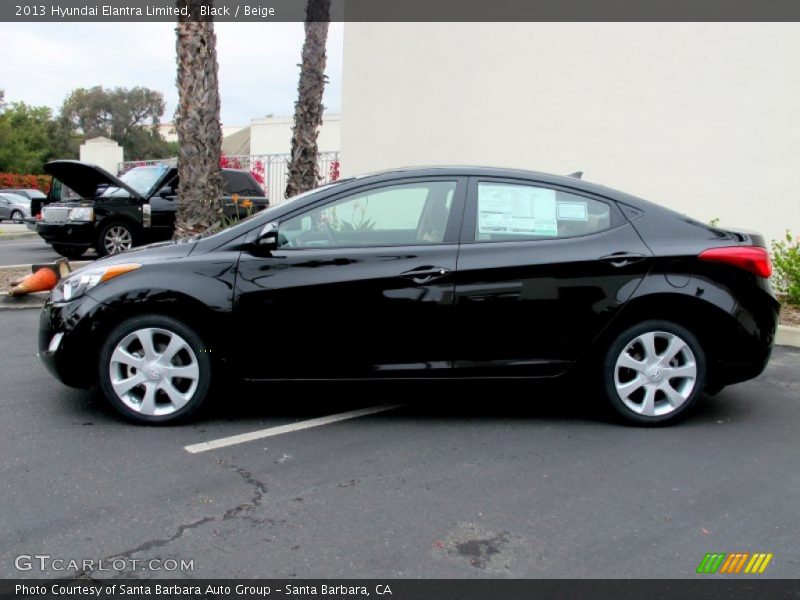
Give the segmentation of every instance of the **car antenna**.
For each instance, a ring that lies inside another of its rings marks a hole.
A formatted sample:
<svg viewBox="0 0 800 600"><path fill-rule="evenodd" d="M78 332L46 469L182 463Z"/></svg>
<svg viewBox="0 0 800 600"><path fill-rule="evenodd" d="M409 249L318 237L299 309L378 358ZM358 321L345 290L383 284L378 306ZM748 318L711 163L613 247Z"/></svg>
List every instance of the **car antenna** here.
<svg viewBox="0 0 800 600"><path fill-rule="evenodd" d="M568 175L566 176L578 179L582 179L583 171L578 171L571 173Z"/></svg>

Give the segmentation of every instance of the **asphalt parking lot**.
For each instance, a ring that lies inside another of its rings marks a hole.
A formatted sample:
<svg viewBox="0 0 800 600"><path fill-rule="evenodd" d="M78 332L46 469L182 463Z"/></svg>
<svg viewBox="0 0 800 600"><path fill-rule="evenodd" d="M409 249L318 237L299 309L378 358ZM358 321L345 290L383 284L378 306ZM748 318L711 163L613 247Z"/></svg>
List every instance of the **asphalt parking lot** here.
<svg viewBox="0 0 800 600"><path fill-rule="evenodd" d="M0 266L51 263L61 258L52 248L52 247L39 238L23 238L25 239L0 240ZM97 258L95 253L92 251L86 253L80 260L92 260Z"/></svg>
<svg viewBox="0 0 800 600"><path fill-rule="evenodd" d="M55 569L17 571L14 560L22 554L81 561L124 557L124 569L86 573L95 577L354 577L463 578L508 577L693 578L705 552L774 552L774 557L763 577L796 577L800 570L800 512L800 350L778 347L764 376L707 398L689 421L667 429L638 429L616 424L588 398L570 391L512 383L425 385L290 384L242 387L225 394L203 420L182 427L142 428L124 423L93 394L61 387L37 361L35 342L38 310L0 310L0 409L0 479L3 491L0 515L0 578L65 575ZM197 453L187 452L186 446L329 415L394 403L400 408ZM193 561L191 570L157 571L145 566L151 559Z"/></svg>

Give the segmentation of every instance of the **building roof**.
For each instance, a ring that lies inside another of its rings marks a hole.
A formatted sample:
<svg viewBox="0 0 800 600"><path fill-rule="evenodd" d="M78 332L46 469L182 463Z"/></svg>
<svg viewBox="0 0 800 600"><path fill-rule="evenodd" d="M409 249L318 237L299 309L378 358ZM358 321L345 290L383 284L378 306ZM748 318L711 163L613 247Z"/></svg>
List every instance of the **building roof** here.
<svg viewBox="0 0 800 600"><path fill-rule="evenodd" d="M247 126L232 134L223 138L222 143L222 153L227 156L233 156L250 155L251 128Z"/></svg>

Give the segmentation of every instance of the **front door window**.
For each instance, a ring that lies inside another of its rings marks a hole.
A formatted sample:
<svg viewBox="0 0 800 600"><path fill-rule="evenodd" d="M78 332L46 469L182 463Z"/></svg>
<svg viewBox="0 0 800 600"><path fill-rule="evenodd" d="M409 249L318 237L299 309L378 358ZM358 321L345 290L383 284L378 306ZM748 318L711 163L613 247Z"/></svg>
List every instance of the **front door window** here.
<svg viewBox="0 0 800 600"><path fill-rule="evenodd" d="M281 223L279 231L279 245L283 248L382 246L435 244L443 242L457 182L436 181L432 182L417 182L371 189L348 196L289 219Z"/></svg>

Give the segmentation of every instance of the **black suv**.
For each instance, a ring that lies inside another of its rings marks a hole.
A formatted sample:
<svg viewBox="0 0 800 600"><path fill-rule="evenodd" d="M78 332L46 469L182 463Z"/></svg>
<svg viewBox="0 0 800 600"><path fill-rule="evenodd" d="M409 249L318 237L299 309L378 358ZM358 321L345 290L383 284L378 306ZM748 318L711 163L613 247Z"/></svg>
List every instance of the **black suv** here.
<svg viewBox="0 0 800 600"><path fill-rule="evenodd" d="M47 200L32 201L31 214L41 216L37 218L36 231L61 255L70 258L79 258L89 247L94 247L99 255L116 254L142 244L170 239L173 234L177 204L176 195L179 182L177 168L164 165L135 167L118 178L95 165L71 160L59 160L45 164L45 171L54 178ZM268 202L262 189L250 172L223 168L224 192L222 202L225 215L231 219L238 219L267 208Z"/></svg>

